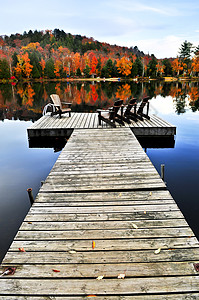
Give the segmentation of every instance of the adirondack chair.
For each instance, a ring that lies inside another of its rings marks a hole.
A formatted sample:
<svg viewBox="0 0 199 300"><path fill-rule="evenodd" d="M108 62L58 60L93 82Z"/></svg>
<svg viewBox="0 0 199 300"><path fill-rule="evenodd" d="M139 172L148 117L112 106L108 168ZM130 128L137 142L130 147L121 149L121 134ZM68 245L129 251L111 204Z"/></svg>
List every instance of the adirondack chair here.
<svg viewBox="0 0 199 300"><path fill-rule="evenodd" d="M145 99L144 97L137 111L137 115L138 115L147 119L150 120L150 118L148 114L149 112L149 104L148 100L150 99L149 97L145 97ZM147 109L146 113L147 114L143 113L143 110L146 105Z"/></svg>
<svg viewBox="0 0 199 300"><path fill-rule="evenodd" d="M117 122L122 125L125 125L123 121L122 122L123 108L123 100L116 100L114 103L113 107L109 108L109 110L103 110L99 109L97 110L98 114L99 125L101 125L101 121L103 121L110 125L111 126L115 128L116 126L115 122ZM119 112L120 110L120 114Z"/></svg>
<svg viewBox="0 0 199 300"><path fill-rule="evenodd" d="M51 94L50 96L54 106L54 110L52 111L51 116L58 114L59 114L60 117L60 119L62 114L67 113L68 113L70 118L71 114L71 108L70 108L72 103L61 102L59 95L55 94ZM67 108L63 108L62 104L67 105Z"/></svg>
<svg viewBox="0 0 199 300"><path fill-rule="evenodd" d="M141 119L139 115L137 115L136 111L137 105L137 101L136 103L137 99L135 98L131 98L128 103L128 104L124 109L124 117L128 118L126 119L130 119L136 121L138 120L136 119Z"/></svg>

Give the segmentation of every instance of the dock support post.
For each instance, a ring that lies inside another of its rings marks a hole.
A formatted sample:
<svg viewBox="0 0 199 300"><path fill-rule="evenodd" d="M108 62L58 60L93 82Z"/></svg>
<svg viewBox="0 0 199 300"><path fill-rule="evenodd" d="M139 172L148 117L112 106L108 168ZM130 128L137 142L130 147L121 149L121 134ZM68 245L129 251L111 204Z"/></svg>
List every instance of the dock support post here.
<svg viewBox="0 0 199 300"><path fill-rule="evenodd" d="M165 165L163 164L161 164L161 178L164 182L165 176Z"/></svg>
<svg viewBox="0 0 199 300"><path fill-rule="evenodd" d="M29 197L29 198L31 205L32 206L34 202L33 193L32 192L32 188L28 188L27 190Z"/></svg>

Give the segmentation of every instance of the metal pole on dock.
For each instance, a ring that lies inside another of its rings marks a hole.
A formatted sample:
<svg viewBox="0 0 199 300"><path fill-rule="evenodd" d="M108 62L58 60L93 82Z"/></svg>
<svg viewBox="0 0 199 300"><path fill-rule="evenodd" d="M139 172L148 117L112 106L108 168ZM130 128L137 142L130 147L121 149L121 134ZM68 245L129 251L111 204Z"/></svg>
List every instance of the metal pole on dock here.
<svg viewBox="0 0 199 300"><path fill-rule="evenodd" d="M34 200L32 190L32 188L28 188L27 190L29 197L29 199L32 206L34 202Z"/></svg>
<svg viewBox="0 0 199 300"><path fill-rule="evenodd" d="M161 164L161 178L164 182L165 176L165 165L163 164Z"/></svg>

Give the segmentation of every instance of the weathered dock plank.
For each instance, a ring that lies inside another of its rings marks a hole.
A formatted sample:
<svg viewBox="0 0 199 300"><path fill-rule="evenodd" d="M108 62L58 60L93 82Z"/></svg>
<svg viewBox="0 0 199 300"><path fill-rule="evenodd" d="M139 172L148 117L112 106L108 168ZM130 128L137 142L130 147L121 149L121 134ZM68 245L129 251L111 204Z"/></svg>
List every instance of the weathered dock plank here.
<svg viewBox="0 0 199 300"><path fill-rule="evenodd" d="M0 299L43 299L47 297L53 299L88 299L95 296L99 299L123 300L156 299L197 299L198 295L199 274L194 265L199 262L199 243L184 218L160 177L134 136L130 128L102 129L74 129L73 133L39 192L33 205L20 228L0 268L2 272L7 267L16 267L16 274L0 277ZM89 126L94 120L90 114L90 122L85 115L80 115L78 120L74 120L78 126Z"/></svg>
<svg viewBox="0 0 199 300"><path fill-rule="evenodd" d="M12 290L12 294L17 295L38 295L44 296L48 295L55 296L92 295L101 295L101 291L103 291L103 295L107 295L111 296L118 295L138 294L142 295L146 294L179 293L194 293L198 293L198 276L172 276L170 277L159 277L154 280L149 277L141 278L126 278L125 280L104 278L102 280L90 279L84 279L80 280L74 279L61 279L51 278L50 280L42 279L5 279L0 281L1 291L2 294L6 294L8 290Z"/></svg>

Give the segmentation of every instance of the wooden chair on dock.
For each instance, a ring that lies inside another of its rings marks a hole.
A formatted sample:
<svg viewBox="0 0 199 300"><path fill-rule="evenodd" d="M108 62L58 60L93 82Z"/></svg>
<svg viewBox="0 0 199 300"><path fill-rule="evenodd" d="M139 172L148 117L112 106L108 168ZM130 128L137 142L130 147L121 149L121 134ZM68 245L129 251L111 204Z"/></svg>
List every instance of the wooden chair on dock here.
<svg viewBox="0 0 199 300"><path fill-rule="evenodd" d="M104 110L98 109L97 111L98 113L99 125L101 125L101 121L103 121L113 127L117 127L116 126L115 122L117 122L122 125L125 125L122 119L123 113L123 100L116 100L114 103L113 107L109 108L109 110Z"/></svg>
<svg viewBox="0 0 199 300"><path fill-rule="evenodd" d="M137 99L135 98L131 98L128 103L126 107L124 109L124 117L128 118L126 119L132 119L130 120L136 121L141 118L137 114L136 110L137 106Z"/></svg>
<svg viewBox="0 0 199 300"><path fill-rule="evenodd" d="M60 117L60 119L62 114L67 113L68 113L70 118L71 114L71 105L72 103L61 102L59 95L55 94L51 94L50 96L54 106L54 108L51 114L51 116L58 114L59 114ZM67 108L63 108L62 104L65 105L67 105Z"/></svg>
<svg viewBox="0 0 199 300"><path fill-rule="evenodd" d="M144 97L140 105L138 110L137 111L137 115L140 115L138 116L143 117L149 120L150 120L150 118L148 114L149 112L149 104L148 100L151 98L148 97ZM143 112L145 105L146 107L146 114L144 113Z"/></svg>

